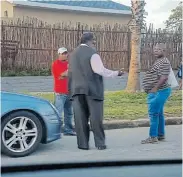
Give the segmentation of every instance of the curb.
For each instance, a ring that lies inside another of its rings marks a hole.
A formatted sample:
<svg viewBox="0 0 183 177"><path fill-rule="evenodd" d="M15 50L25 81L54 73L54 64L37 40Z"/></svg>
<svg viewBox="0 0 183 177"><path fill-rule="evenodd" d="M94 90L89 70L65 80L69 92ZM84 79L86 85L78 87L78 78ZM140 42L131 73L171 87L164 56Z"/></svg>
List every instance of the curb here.
<svg viewBox="0 0 183 177"><path fill-rule="evenodd" d="M145 127L149 127L149 119L139 119L137 120L120 120L108 121L104 120L104 129L107 130L115 129L132 128ZM165 124L168 125L181 125L182 123L182 117L172 117L174 118L170 117L172 118L166 118L165 120Z"/></svg>

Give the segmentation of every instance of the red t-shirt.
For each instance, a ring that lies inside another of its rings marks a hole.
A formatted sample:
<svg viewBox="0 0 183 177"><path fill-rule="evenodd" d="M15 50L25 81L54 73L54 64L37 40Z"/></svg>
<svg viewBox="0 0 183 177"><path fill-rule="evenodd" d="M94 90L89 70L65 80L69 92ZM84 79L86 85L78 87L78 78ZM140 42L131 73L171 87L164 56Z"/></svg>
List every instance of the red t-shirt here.
<svg viewBox="0 0 183 177"><path fill-rule="evenodd" d="M59 79L60 75L68 69L68 62L66 61L62 61L58 59L54 61L52 65L52 72L54 79L54 89L55 93L66 94L68 94L68 80L67 78L61 79Z"/></svg>

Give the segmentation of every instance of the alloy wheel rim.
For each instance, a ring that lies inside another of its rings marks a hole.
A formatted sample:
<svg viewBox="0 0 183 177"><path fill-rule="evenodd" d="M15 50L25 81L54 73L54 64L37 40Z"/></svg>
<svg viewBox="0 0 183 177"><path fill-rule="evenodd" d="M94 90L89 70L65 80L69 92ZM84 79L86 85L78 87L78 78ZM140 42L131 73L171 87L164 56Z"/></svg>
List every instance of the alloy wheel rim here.
<svg viewBox="0 0 183 177"><path fill-rule="evenodd" d="M30 118L20 116L22 117L18 117L14 118L8 122L7 123L4 127L2 133L2 139L4 146L8 149L13 152L24 152L29 149L33 146L38 136L38 130L36 124Z"/></svg>

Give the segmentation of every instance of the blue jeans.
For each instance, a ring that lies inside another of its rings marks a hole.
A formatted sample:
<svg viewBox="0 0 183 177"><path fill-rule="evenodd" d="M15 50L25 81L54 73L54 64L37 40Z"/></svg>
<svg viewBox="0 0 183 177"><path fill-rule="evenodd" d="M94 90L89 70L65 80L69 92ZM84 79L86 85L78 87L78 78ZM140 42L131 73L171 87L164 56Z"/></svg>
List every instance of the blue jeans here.
<svg viewBox="0 0 183 177"><path fill-rule="evenodd" d="M164 136L165 134L165 125L164 110L164 106L169 97L171 93L171 88L167 88L167 89L160 90L156 93L149 93L147 98L148 108L148 112L150 120L150 127L149 136L152 137Z"/></svg>
<svg viewBox="0 0 183 177"><path fill-rule="evenodd" d="M57 109L61 117L61 121L63 126L63 119L62 121L63 114L64 112L64 132L65 134L73 132L72 119L73 115L72 102L70 100L68 95L62 94L55 94L55 106Z"/></svg>

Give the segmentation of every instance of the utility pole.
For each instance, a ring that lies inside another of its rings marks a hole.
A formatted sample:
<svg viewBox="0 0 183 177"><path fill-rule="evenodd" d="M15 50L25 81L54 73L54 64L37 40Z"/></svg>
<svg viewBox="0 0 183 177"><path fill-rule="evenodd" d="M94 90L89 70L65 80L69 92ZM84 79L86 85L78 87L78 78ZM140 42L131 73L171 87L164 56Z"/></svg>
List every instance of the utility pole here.
<svg viewBox="0 0 183 177"><path fill-rule="evenodd" d="M131 32L131 55L129 73L128 80L126 90L130 92L133 92L140 91L140 67L141 69L140 62L141 43L141 29L144 28L144 18L145 10L144 8L145 4L144 0L139 1L137 0L131 0L132 8L131 6L132 14L132 19L130 25L129 23L129 28Z"/></svg>

